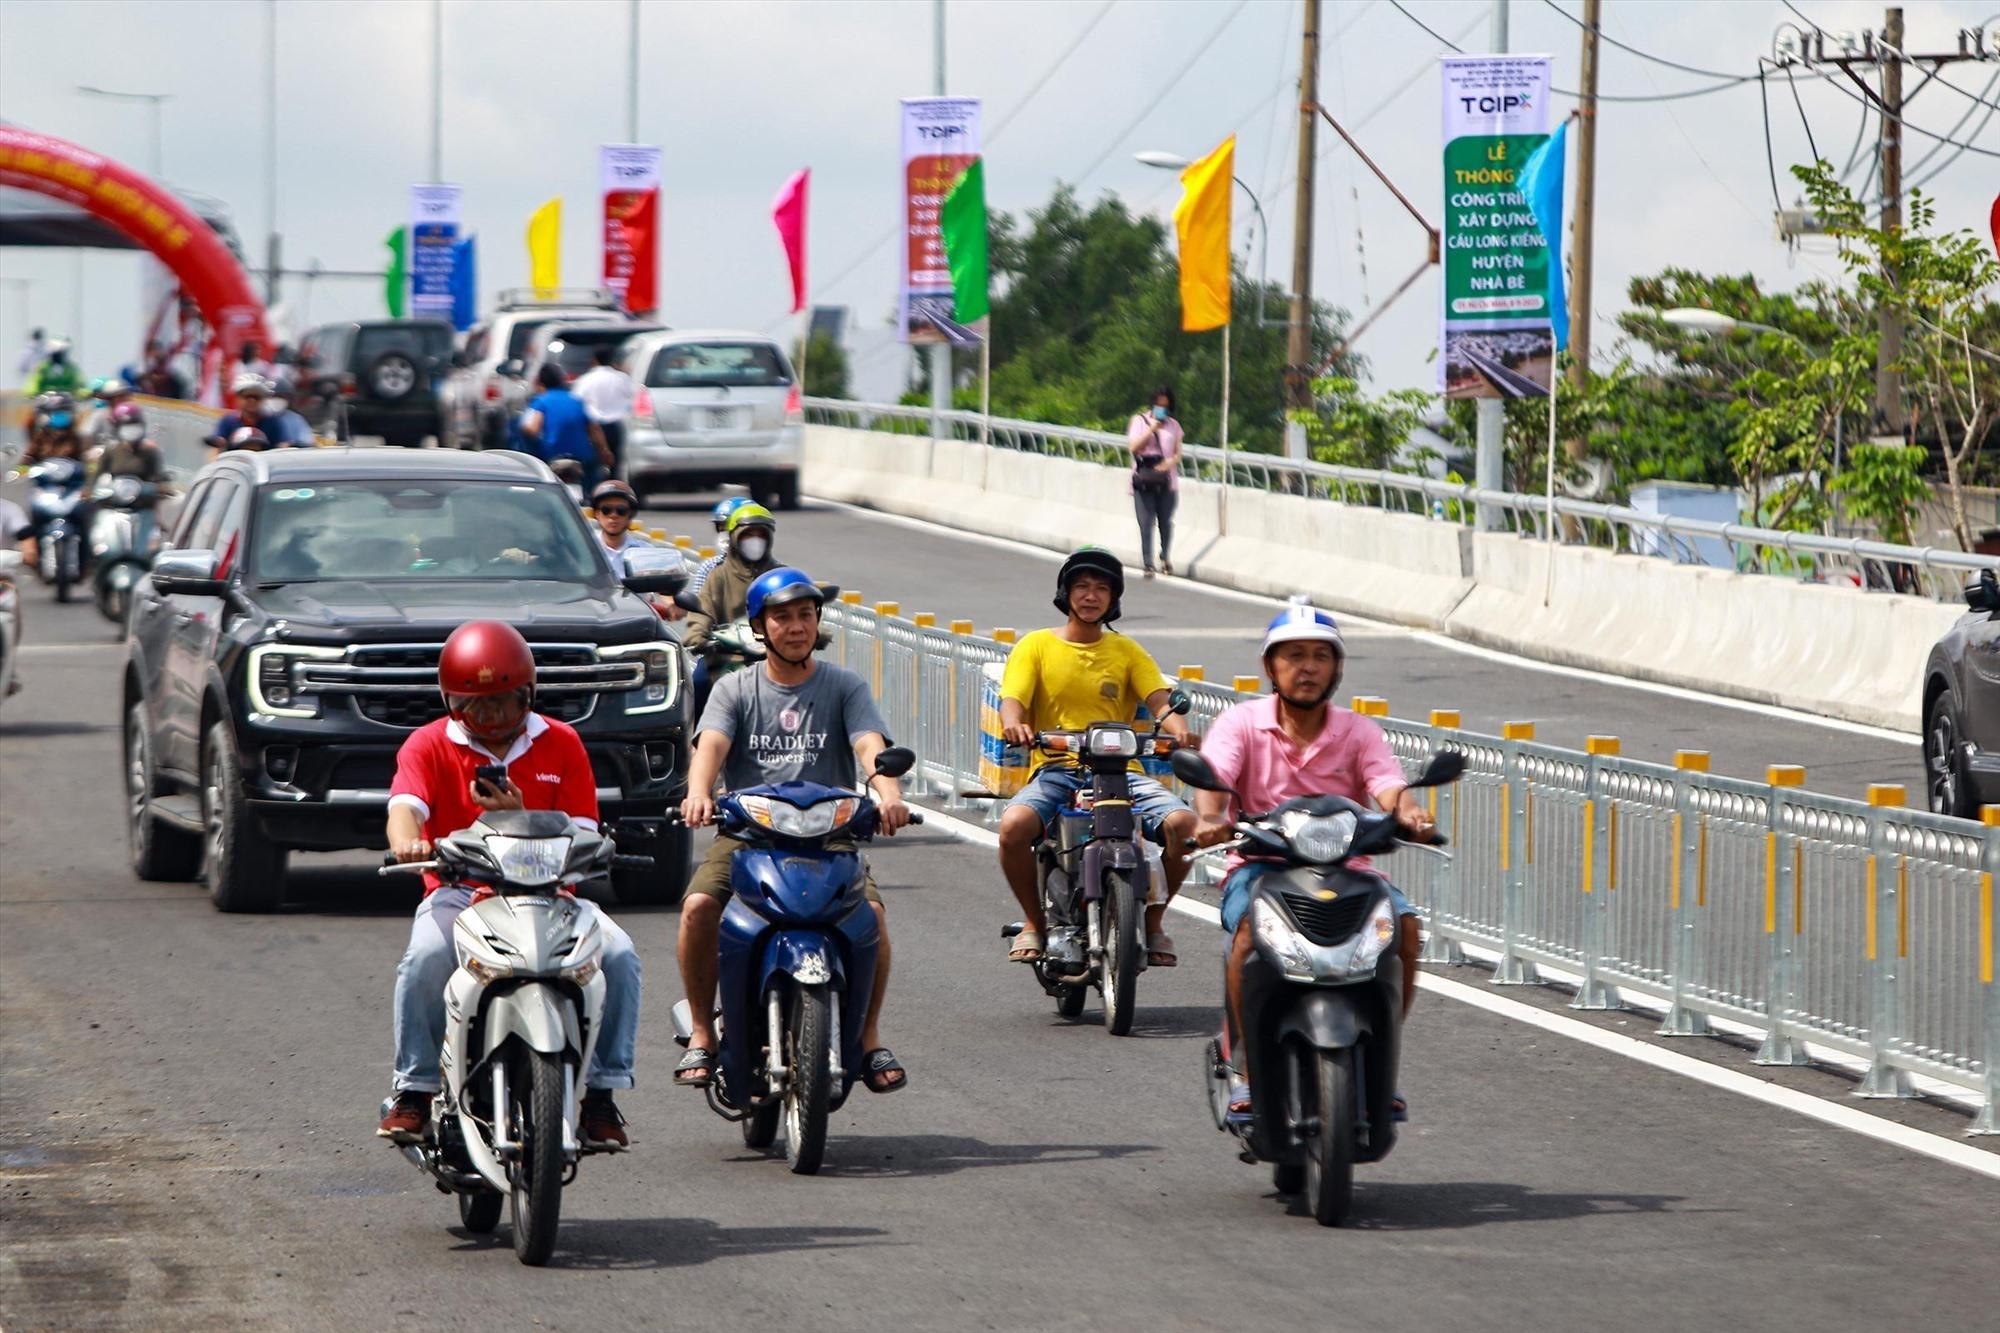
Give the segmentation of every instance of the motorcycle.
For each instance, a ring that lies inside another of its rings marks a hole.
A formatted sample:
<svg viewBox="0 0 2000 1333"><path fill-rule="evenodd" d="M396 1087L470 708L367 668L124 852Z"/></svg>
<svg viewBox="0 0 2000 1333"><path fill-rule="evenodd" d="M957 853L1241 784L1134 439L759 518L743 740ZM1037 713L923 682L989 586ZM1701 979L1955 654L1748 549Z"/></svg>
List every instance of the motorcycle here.
<svg viewBox="0 0 2000 1333"><path fill-rule="evenodd" d="M725 1120L740 1122L747 1147L770 1148L783 1121L787 1164L795 1174L814 1174L823 1162L829 1114L843 1105L862 1069L861 1029L873 992L879 936L877 918L863 896L863 869L858 851L830 847L833 841L868 841L878 828L878 809L868 793L797 781L749 788L724 795L717 805L718 831L750 844L733 859L730 899L720 926L716 1075L705 1092L711 1109ZM915 764L910 750L889 746L876 759L875 774L900 777ZM692 1038L692 1012L684 998L672 1009L676 1042L685 1048Z"/></svg>
<svg viewBox="0 0 2000 1333"><path fill-rule="evenodd" d="M71 589L85 576L87 557L76 511L84 504L82 462L71 458L50 457L30 465L26 475L34 488L30 509L39 529L37 571L43 582L55 588L57 602L69 602Z"/></svg>
<svg viewBox="0 0 2000 1333"><path fill-rule="evenodd" d="M1089 990L1095 987L1103 998L1105 1031L1114 1036L1128 1036L1135 1018L1137 977L1145 967L1144 909L1149 900L1164 901L1164 884L1158 896L1150 893L1152 875L1140 825L1132 807L1129 765L1143 754L1168 755L1178 752L1178 743L1160 733L1158 722L1144 740L1131 724L1094 723L1084 732L1038 732L1033 746L1046 753L1074 756L1092 777L1034 846L1039 898L1045 923L1042 956L1032 964L1033 972L1064 1018L1080 1016ZM1185 714L1191 705L1188 696L1177 689L1171 693L1168 714ZM1027 924L1015 921L1002 929L1003 939L1018 936ZM992 793L968 793L991 799Z"/></svg>
<svg viewBox="0 0 2000 1333"><path fill-rule="evenodd" d="M586 1153L578 1134L579 1085L595 1047L606 986L600 969L603 941L596 906L563 891L618 869L650 866L652 858L617 855L612 839L578 826L560 811L489 811L473 825L437 842L431 861L384 865L383 876L434 871L446 885L473 884L482 888L457 919L453 934L459 966L446 985L447 1027L441 1056L442 1082L423 1141L401 1147L412 1163L434 1177L441 1192L457 1194L461 1223L472 1233L492 1232L507 1202L517 1257L529 1266L546 1264L555 1243L563 1191Z"/></svg>
<svg viewBox="0 0 2000 1333"><path fill-rule="evenodd" d="M89 528L89 548L94 568L93 583L97 608L106 619L123 624L131 589L149 570L159 542L155 508L160 493L157 484L126 476L101 475L92 488L92 512Z"/></svg>
<svg viewBox="0 0 2000 1333"><path fill-rule="evenodd" d="M1349 859L1409 847L1435 851L1443 837L1427 845L1402 840L1395 816L1334 795L1297 797L1268 812L1244 815L1234 826L1238 837L1202 855L1242 848L1247 855L1283 866L1257 879L1247 914L1255 947L1243 970L1238 1033L1225 1026L1208 1045L1205 1060L1207 1094L1215 1124L1244 1143L1244 1161L1271 1161L1278 1193L1301 1194L1321 1225L1338 1226L1350 1216L1354 1165L1382 1161L1398 1137L1392 1106L1398 1084L1404 978L1396 917L1382 876L1348 867ZM1207 762L1192 751L1179 751L1169 760L1175 775L1192 788L1230 793ZM1434 755L1411 788L1440 787L1457 780L1466 765L1462 754L1448 751ZM1247 1054L1252 1111L1247 1118L1228 1113L1235 1054Z"/></svg>
<svg viewBox="0 0 2000 1333"><path fill-rule="evenodd" d="M704 712L709 695L718 680L741 669L763 662L767 656L766 647L745 618L713 624L706 640L700 647L689 650L695 662L692 671L693 699L693 717L698 720ZM674 602L681 610L691 613L703 610L699 594L685 591L675 594ZM819 584L827 602L837 601L839 592L838 585ZM830 633L823 629L816 640L816 651L823 651L833 643Z"/></svg>

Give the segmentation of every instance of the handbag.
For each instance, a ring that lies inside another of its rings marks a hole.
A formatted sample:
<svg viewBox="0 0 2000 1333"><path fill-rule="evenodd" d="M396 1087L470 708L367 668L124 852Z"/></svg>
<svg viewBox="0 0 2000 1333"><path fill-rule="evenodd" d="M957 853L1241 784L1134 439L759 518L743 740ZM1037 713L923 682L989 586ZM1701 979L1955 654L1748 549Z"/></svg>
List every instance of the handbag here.
<svg viewBox="0 0 2000 1333"><path fill-rule="evenodd" d="M1135 490L1151 491L1164 491L1171 485L1172 473L1167 470L1157 469L1154 465L1164 457L1164 452L1147 455L1143 453L1135 454L1135 465L1132 476L1132 485Z"/></svg>

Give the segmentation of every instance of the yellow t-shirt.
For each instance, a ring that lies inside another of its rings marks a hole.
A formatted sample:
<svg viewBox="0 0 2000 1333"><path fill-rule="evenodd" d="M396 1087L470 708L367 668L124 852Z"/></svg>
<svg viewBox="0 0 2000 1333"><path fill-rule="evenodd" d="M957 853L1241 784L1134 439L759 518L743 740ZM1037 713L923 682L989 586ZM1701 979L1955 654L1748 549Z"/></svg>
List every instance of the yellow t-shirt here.
<svg viewBox="0 0 2000 1333"><path fill-rule="evenodd" d="M1092 722L1132 722L1140 705L1155 692L1166 689L1168 684L1152 658L1131 639L1107 631L1096 644L1074 644L1051 629L1035 630L1019 641L1008 657L1001 684L1001 698L1018 701L1026 710L1028 724L1038 731L1082 731ZM1031 772L1060 758L1035 751L1031 760Z"/></svg>

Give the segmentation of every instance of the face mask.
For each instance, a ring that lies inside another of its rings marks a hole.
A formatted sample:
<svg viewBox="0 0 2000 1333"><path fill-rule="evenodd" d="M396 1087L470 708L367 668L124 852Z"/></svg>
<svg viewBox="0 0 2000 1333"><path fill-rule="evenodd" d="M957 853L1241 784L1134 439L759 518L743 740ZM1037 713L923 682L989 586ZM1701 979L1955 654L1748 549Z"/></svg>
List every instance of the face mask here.
<svg viewBox="0 0 2000 1333"><path fill-rule="evenodd" d="M1152 410L1152 414L1156 420L1165 421L1168 417L1169 413L1167 407L1163 405L1155 405Z"/></svg>
<svg viewBox="0 0 2000 1333"><path fill-rule="evenodd" d="M753 564L761 561L769 551L769 540L761 536L747 536L737 540L736 548L745 561Z"/></svg>
<svg viewBox="0 0 2000 1333"><path fill-rule="evenodd" d="M135 424L126 424L118 427L117 433L120 440L136 444L144 438L145 431L143 425Z"/></svg>
<svg viewBox="0 0 2000 1333"><path fill-rule="evenodd" d="M259 411L259 415L266 417L272 417L280 414L286 410L289 401L282 398L269 398L264 401Z"/></svg>

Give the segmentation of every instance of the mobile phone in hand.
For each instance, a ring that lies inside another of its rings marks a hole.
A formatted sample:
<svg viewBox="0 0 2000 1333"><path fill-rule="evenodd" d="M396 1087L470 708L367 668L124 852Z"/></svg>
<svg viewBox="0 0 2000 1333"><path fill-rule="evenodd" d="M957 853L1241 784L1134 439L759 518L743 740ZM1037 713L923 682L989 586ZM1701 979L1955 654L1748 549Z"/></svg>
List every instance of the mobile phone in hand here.
<svg viewBox="0 0 2000 1333"><path fill-rule="evenodd" d="M475 767L474 782L484 787L496 796L504 794L508 787L507 771L505 766L500 764L486 764Z"/></svg>

